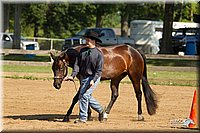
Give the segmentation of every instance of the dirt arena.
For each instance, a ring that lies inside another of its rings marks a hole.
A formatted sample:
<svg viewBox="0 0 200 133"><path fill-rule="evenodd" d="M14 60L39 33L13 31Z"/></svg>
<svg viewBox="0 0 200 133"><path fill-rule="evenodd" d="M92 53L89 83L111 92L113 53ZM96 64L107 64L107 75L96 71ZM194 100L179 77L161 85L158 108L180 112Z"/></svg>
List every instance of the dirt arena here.
<svg viewBox="0 0 200 133"><path fill-rule="evenodd" d="M78 103L74 109L71 117L71 121L67 123L61 122L65 114L71 103L72 99L76 92L73 82L65 82L60 90L57 90L52 86L53 80L49 81L45 80L36 80L14 79L4 78L3 81L3 111L3 130L6 131L67 131L105 131L140 131L138 132L147 131L187 131L192 132L196 130L173 128L171 127L170 120L177 119L184 119L189 116L192 102L193 94L195 87L173 86L169 86L151 85L151 86L157 95L159 101L156 115L150 116L147 113L144 97L142 101L143 115L146 121L141 122L137 121L137 104L135 94L132 85L127 83L125 84L120 84L119 96L110 113L106 122L99 123L98 119L98 115L94 110L91 116L95 119L84 124L74 124L73 122L78 116ZM108 82L104 82L99 84L93 95L103 106L107 106L110 99L111 93ZM78 82L76 82L77 86Z"/></svg>

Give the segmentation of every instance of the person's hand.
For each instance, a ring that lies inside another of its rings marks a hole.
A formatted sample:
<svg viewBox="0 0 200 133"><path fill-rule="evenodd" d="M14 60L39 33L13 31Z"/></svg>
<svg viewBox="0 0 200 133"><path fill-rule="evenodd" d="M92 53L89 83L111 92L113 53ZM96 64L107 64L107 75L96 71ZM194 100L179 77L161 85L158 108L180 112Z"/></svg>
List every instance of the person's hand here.
<svg viewBox="0 0 200 133"><path fill-rule="evenodd" d="M93 86L94 85L94 81L92 79L90 82L90 86Z"/></svg>
<svg viewBox="0 0 200 133"><path fill-rule="evenodd" d="M71 76L67 76L62 80L67 81L73 81L73 77Z"/></svg>

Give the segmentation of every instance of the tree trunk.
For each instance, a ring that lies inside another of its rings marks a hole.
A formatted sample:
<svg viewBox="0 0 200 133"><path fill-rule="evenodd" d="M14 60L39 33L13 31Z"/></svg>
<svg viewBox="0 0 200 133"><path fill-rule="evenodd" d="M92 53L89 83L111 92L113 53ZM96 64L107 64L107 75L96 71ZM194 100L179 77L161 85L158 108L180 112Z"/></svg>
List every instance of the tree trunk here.
<svg viewBox="0 0 200 133"><path fill-rule="evenodd" d="M3 13L3 19L4 17L3 21L4 19L3 24L3 32L9 32L9 15L10 5L8 4L3 4L3 8L4 12Z"/></svg>
<svg viewBox="0 0 200 133"><path fill-rule="evenodd" d="M174 3L166 3L165 6L165 10L164 21L163 30L162 41L160 53L165 54L169 54L173 53L171 39L172 35L173 23L174 5Z"/></svg>
<svg viewBox="0 0 200 133"><path fill-rule="evenodd" d="M44 21L43 26L44 37L50 38L51 37L50 32L52 29L51 30L49 26L50 20L49 16L50 18L50 6L49 8L50 4L47 5L47 10L45 12L46 21Z"/></svg>
<svg viewBox="0 0 200 133"><path fill-rule="evenodd" d="M39 28L39 24L37 23L35 23L34 28L34 37L38 37Z"/></svg>
<svg viewBox="0 0 200 133"><path fill-rule="evenodd" d="M16 49L20 49L21 35L21 30L20 26L21 28L20 21L21 7L21 5L19 4L15 4L15 10L14 25L14 39L13 48Z"/></svg>
<svg viewBox="0 0 200 133"><path fill-rule="evenodd" d="M97 13L96 18L96 27L97 27L101 28L102 26L102 20L103 16Z"/></svg>
<svg viewBox="0 0 200 133"><path fill-rule="evenodd" d="M122 9L121 13L122 11L121 18L121 36L124 37L128 37L128 33L129 25L128 24L130 7L127 3L124 8L125 9Z"/></svg>
<svg viewBox="0 0 200 133"><path fill-rule="evenodd" d="M96 5L96 27L102 28L101 27L103 26L102 21L104 13L101 5L96 4L95 7Z"/></svg>
<svg viewBox="0 0 200 133"><path fill-rule="evenodd" d="M191 2L190 7L190 20L192 23L193 19L193 7Z"/></svg>
<svg viewBox="0 0 200 133"><path fill-rule="evenodd" d="M124 16L123 14L121 17L121 37L128 37L128 27L129 29L128 24L128 16L126 12Z"/></svg>

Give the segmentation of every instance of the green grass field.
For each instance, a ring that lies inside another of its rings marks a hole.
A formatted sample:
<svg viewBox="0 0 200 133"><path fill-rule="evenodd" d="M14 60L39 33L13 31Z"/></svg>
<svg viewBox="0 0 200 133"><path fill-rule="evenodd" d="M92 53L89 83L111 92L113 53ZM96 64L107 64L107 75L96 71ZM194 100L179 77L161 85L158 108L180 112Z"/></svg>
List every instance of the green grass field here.
<svg viewBox="0 0 200 133"><path fill-rule="evenodd" d="M178 60L172 59L174 60L170 59L147 59L147 63L148 65L159 66L193 66L195 67L200 65L199 62L200 61L190 60ZM32 61L45 62L49 62L50 60L50 59L49 55L45 54L46 55L37 55L32 58L30 58L26 55L10 55L2 56L2 59L5 60L22 61Z"/></svg>
<svg viewBox="0 0 200 133"><path fill-rule="evenodd" d="M198 83L196 82L198 81L197 74L195 71L185 71L187 72L181 71L159 71L151 70L152 69L148 70L148 77L150 84L159 85L168 85L187 86L197 86ZM51 66L31 66L13 65L3 65L2 70L4 72L16 72L21 73L19 72L32 73L52 73ZM16 78L14 79L20 78L32 80L44 80L48 79L49 80L54 78L52 77L48 77L44 78L31 76L24 76L22 77L14 75L12 76L6 76L3 78ZM126 79L121 82L123 83L131 83L129 79L128 78L124 78ZM69 69L69 73L70 75L72 70L70 67Z"/></svg>
<svg viewBox="0 0 200 133"><path fill-rule="evenodd" d="M189 86L198 86L198 80L197 76L198 76L196 71L164 71L154 70L148 69L148 77L150 84L161 85L168 85ZM174 67L178 66L185 67L195 67L199 66L199 61L189 60L185 60L155 59L147 59L147 63L148 67L153 66L163 66ZM52 73L51 66L34 66L14 65L3 65L2 69L4 73L5 72L14 72L21 73L19 72L32 73ZM3 61L4 60L25 61L33 61L44 62L48 62L50 61L50 57L46 54L47 55L37 55L32 58L26 55L10 55L2 56ZM42 77L26 76L26 75L21 77L19 76L14 75L12 76L4 76L4 78L20 78L32 80L45 80L47 79L52 81L53 77L41 78ZM129 79L125 78L121 83L131 83ZM69 69L69 73L71 73L71 69Z"/></svg>

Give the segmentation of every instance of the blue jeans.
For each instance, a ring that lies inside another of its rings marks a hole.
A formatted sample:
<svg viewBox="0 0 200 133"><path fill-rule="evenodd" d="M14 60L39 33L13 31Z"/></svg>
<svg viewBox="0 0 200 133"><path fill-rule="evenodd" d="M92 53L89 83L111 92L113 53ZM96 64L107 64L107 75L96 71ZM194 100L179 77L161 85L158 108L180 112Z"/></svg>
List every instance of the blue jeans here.
<svg viewBox="0 0 200 133"><path fill-rule="evenodd" d="M97 100L96 100L92 97L92 93L100 81L100 78L98 78L96 82L95 82L93 86L90 87L90 81L94 78L90 76L91 77L87 77L81 80L81 85L79 99L79 106L80 110L79 115L80 120L85 121L87 121L88 111L88 105L93 109L99 113L102 113L103 112L103 108Z"/></svg>

